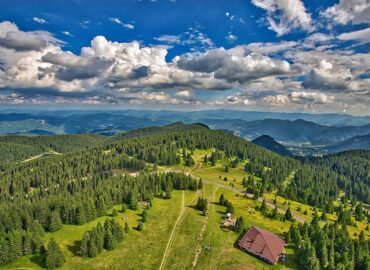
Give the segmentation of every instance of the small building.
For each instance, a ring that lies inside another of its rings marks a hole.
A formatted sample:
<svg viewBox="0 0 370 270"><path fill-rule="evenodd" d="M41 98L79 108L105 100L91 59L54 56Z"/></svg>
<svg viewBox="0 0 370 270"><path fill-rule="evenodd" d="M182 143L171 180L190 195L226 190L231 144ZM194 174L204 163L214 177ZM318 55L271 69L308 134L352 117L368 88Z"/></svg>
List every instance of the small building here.
<svg viewBox="0 0 370 270"><path fill-rule="evenodd" d="M256 227L252 226L243 236L238 243L238 245L241 249L253 254L266 261L272 264L276 264L279 260L279 259L283 254L286 243L283 238L272 233Z"/></svg>
<svg viewBox="0 0 370 270"><path fill-rule="evenodd" d="M227 229L233 229L235 227L236 223L236 218L233 218L231 213L227 213L224 217L221 223L221 227Z"/></svg>

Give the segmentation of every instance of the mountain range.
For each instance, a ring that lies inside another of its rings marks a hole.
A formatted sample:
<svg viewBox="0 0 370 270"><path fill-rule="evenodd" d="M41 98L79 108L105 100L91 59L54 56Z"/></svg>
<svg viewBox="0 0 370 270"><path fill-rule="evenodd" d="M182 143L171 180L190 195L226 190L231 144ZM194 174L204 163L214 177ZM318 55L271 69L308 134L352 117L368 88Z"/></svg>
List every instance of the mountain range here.
<svg viewBox="0 0 370 270"><path fill-rule="evenodd" d="M267 135L271 137L268 141L266 136L262 141L266 148L284 147L296 152L313 154L345 150L366 148L366 135L370 134L370 117L335 114L280 113L262 112L251 112L227 110L211 110L187 112L170 111L164 110L159 111L147 110L110 110L104 111L100 110L42 111L8 111L0 111L0 134L14 134L37 135L95 133L109 136L122 132L148 126L160 126L179 121L186 123L202 123L213 129L219 129L226 130L249 140L254 140L260 136Z"/></svg>

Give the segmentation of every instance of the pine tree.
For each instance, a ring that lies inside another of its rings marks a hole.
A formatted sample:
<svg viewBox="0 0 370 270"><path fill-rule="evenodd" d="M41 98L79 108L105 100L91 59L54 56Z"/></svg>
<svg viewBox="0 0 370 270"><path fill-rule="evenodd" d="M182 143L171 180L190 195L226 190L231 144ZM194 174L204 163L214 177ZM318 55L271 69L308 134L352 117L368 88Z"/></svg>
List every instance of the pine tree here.
<svg viewBox="0 0 370 270"><path fill-rule="evenodd" d="M225 203L225 198L224 194L221 194L219 200L219 204L223 206Z"/></svg>
<svg viewBox="0 0 370 270"><path fill-rule="evenodd" d="M293 221L294 220L293 215L289 206L288 209L286 211L285 216L284 214L285 219L289 221Z"/></svg>
<svg viewBox="0 0 370 270"><path fill-rule="evenodd" d="M116 247L117 243L111 232L112 231L107 230L105 233L104 242L104 248L109 251L114 249Z"/></svg>
<svg viewBox="0 0 370 270"><path fill-rule="evenodd" d="M266 215L267 211L266 201L267 200L263 199L262 204L260 208L260 210L262 213L262 214Z"/></svg>
<svg viewBox="0 0 370 270"><path fill-rule="evenodd" d="M139 231L143 231L144 227L144 226L143 222L140 221L137 227L138 232Z"/></svg>
<svg viewBox="0 0 370 270"><path fill-rule="evenodd" d="M125 233L129 233L130 229L130 228L127 222L125 222L124 231Z"/></svg>
<svg viewBox="0 0 370 270"><path fill-rule="evenodd" d="M83 238L80 245L78 253L80 256L85 257L89 256L89 250L90 240L90 236L89 232L85 232L83 236Z"/></svg>
<svg viewBox="0 0 370 270"><path fill-rule="evenodd" d="M49 226L49 231L51 232L55 232L62 228L62 221L60 217L60 215L58 211L54 210L51 214Z"/></svg>
<svg viewBox="0 0 370 270"><path fill-rule="evenodd" d="M240 232L244 229L245 225L244 219L241 215L239 218L237 218L235 225L235 230L236 232Z"/></svg>
<svg viewBox="0 0 370 270"><path fill-rule="evenodd" d="M197 188L200 189L204 188L203 187L203 184L202 179L199 179Z"/></svg>
<svg viewBox="0 0 370 270"><path fill-rule="evenodd" d="M142 213L142 221L143 223L147 222L147 214L148 216L147 211L145 208Z"/></svg>
<svg viewBox="0 0 370 270"><path fill-rule="evenodd" d="M54 238L51 238L51 239L48 244L46 252L45 261L45 266L49 269L53 269L62 266L65 261L64 255L63 254L60 249L60 248Z"/></svg>

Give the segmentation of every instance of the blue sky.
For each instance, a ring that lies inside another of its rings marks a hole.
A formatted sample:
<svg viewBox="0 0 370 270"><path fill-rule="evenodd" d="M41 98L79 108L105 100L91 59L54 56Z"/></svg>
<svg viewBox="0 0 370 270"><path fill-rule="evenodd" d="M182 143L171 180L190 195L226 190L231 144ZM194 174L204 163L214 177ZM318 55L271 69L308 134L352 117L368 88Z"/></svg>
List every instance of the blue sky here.
<svg viewBox="0 0 370 270"><path fill-rule="evenodd" d="M365 0L315 1L286 0L202 1L185 0L69 1L5 1L0 1L0 105L61 105L112 106L120 108L172 108L183 109L230 108L250 110L328 112L343 112L357 114L370 114L370 54L370 2Z"/></svg>

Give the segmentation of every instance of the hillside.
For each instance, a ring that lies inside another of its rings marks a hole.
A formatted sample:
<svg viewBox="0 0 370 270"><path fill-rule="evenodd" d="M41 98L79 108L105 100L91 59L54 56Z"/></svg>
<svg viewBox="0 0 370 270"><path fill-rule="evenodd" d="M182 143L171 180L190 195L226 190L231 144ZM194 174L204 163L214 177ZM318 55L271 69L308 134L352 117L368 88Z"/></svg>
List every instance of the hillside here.
<svg viewBox="0 0 370 270"><path fill-rule="evenodd" d="M366 150L370 150L370 134L366 134L368 135L359 136L355 136L349 139L344 141L324 148L326 150L330 153L337 152L339 152L351 150L359 150L361 149Z"/></svg>
<svg viewBox="0 0 370 270"><path fill-rule="evenodd" d="M49 146L65 151L63 155L56 155L17 164L5 165L0 180L0 265L0 269L26 268L45 269L43 247L53 239L59 244L66 260L61 269L120 269L124 263L128 269L188 269L195 265L195 269L228 270L249 265L259 270L272 266L247 253L241 252L233 245L245 228L255 225L284 237L289 241L287 261L276 265L272 269L300 269L298 251L299 242L290 235L292 230L305 230L298 224L308 221L309 231L328 237L333 231L337 236L334 251L339 253L343 241L366 248L364 243L357 239L360 234L367 240L370 235L365 229L368 223L362 206L350 198L367 201L367 195L362 190L350 188L365 183L355 177L350 169L346 174L328 164L311 161L303 166L297 160L274 153L228 132L213 130L202 124L185 124L177 122L166 126L154 126L135 130L107 138L84 135L25 137L12 136L4 137L4 144L15 143L43 148ZM231 229L221 229L220 224L226 213L231 213L238 221L238 226ZM338 226L331 225L336 220L349 229L348 234L342 234ZM344 190L347 202L333 204ZM320 224L329 224L323 229L319 226L319 216L328 216ZM335 262L339 265L347 262L338 257ZM367 252L362 252L361 261L366 260ZM368 167L358 166L364 169L364 173L368 172ZM346 166L354 166L347 159ZM225 252L229 254L227 258L222 257ZM360 156L364 162L367 156Z"/></svg>
<svg viewBox="0 0 370 270"><path fill-rule="evenodd" d="M80 150L95 147L104 140L103 136L91 134L85 134L83 135L64 135L42 136L33 136L35 137L12 135L0 136L0 168L9 163L22 161L33 156L39 155L45 152L52 151L60 153L66 153Z"/></svg>
<svg viewBox="0 0 370 270"><path fill-rule="evenodd" d="M276 141L271 137L267 135L263 135L253 140L252 143L253 143L269 150L283 156L290 156L294 155L281 144Z"/></svg>

